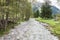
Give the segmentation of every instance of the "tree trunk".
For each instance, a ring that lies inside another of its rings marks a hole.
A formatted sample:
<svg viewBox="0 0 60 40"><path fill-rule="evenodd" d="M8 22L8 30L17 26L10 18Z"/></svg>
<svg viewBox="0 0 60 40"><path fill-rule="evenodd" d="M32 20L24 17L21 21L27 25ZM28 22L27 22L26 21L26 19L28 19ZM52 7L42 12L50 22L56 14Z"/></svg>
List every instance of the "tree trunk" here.
<svg viewBox="0 0 60 40"><path fill-rule="evenodd" d="M5 29L6 31L6 27L8 26L8 18L9 12L6 12L6 18L5 25Z"/></svg>

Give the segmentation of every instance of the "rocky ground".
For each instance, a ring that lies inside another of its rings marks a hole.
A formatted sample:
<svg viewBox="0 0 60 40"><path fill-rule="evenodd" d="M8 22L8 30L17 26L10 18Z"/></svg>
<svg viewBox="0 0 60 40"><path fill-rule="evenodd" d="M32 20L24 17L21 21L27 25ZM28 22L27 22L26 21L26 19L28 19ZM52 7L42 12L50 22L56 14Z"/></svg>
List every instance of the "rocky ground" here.
<svg viewBox="0 0 60 40"><path fill-rule="evenodd" d="M1 37L0 36L0 40L58 40L58 38L50 33L50 31L47 31L49 30L44 27L44 26L34 19L30 19L29 21L24 22L17 26L13 29L10 30L9 34L5 35Z"/></svg>

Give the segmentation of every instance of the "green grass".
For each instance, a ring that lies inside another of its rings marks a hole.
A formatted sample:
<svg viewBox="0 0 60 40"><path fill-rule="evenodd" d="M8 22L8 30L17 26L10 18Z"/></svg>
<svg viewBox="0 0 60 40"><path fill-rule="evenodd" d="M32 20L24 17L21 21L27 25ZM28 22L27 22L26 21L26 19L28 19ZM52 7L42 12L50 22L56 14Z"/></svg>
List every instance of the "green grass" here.
<svg viewBox="0 0 60 40"><path fill-rule="evenodd" d="M52 30L51 30L55 35L60 36L60 27L60 21L54 21L53 19L46 19L48 20L44 19L43 19L39 17L40 18L36 18L37 21L49 24L51 26ZM59 22L58 24L57 22L58 22Z"/></svg>
<svg viewBox="0 0 60 40"><path fill-rule="evenodd" d="M60 23L59 23L55 25L53 29L55 29L53 31L56 35L60 35Z"/></svg>
<svg viewBox="0 0 60 40"><path fill-rule="evenodd" d="M56 23L57 21L52 20L54 19L43 19L39 17L40 18L36 18L37 21L41 22L46 23L52 26L56 25Z"/></svg>

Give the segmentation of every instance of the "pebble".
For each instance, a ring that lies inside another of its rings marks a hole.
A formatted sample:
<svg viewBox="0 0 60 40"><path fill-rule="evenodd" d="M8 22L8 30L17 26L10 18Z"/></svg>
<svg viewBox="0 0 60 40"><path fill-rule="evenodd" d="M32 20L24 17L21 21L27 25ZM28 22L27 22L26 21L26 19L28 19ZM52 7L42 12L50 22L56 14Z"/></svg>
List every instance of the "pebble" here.
<svg viewBox="0 0 60 40"><path fill-rule="evenodd" d="M0 40L59 40L58 37L55 36L50 33L51 32L47 30L44 26L34 19L30 19L29 21L24 22L17 26L16 27L16 28L10 31L8 35L0 37Z"/></svg>

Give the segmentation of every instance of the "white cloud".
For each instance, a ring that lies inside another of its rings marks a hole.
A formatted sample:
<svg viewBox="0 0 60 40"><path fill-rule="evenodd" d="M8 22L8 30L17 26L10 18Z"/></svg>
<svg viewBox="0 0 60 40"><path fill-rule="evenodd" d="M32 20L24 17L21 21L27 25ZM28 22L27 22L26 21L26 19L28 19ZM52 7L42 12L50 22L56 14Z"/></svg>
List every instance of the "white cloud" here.
<svg viewBox="0 0 60 40"><path fill-rule="evenodd" d="M57 0L49 0L52 2L52 6L53 5L60 9L59 2L58 4Z"/></svg>
<svg viewBox="0 0 60 40"><path fill-rule="evenodd" d="M60 9L60 6L58 2L56 1L58 0L49 0L51 1L51 5L55 6ZM39 2L43 3L45 1L43 0L36 0Z"/></svg>
<svg viewBox="0 0 60 40"><path fill-rule="evenodd" d="M45 1L43 0L36 0L39 2L43 3Z"/></svg>

